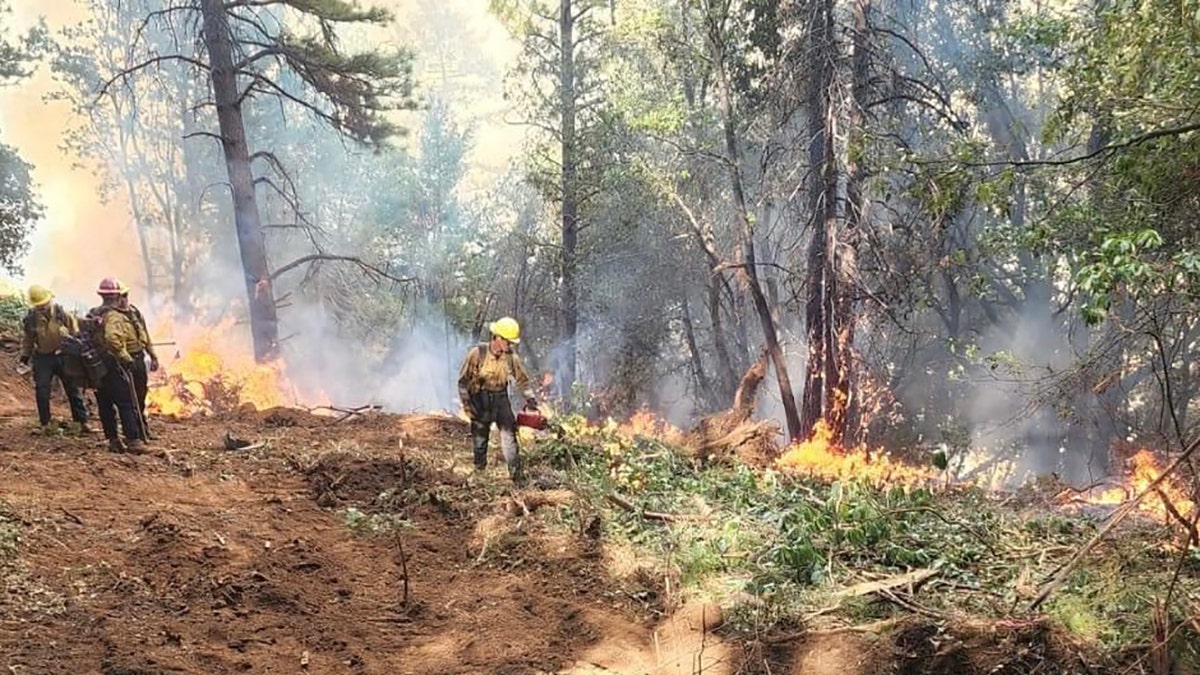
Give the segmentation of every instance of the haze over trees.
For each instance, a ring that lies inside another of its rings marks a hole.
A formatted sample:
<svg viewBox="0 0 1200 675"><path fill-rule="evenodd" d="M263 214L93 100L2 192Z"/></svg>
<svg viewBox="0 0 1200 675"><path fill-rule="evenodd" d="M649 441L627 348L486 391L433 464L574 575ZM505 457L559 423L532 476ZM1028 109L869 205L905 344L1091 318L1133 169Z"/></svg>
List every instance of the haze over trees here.
<svg viewBox="0 0 1200 675"><path fill-rule="evenodd" d="M479 336L488 319L509 312L523 320L527 353L565 405L620 417L644 405L684 418L728 407L742 374L765 352L771 366L768 413L795 439L824 424L837 442L947 448L957 458L970 446L1005 448L1028 466L1081 476L1105 473L1111 448L1130 439L1178 449L1195 427L1196 285L1200 272L1194 216L1200 206L1200 71L1196 1L1031 5L984 0L931 4L856 0L493 0L486 15L430 0L404 4L405 30L390 28L389 13L336 0L260 2L204 0L105 0L91 4L90 21L56 35L51 65L77 116L65 146L101 169L109 195L129 201L152 295L180 315L202 319L230 310L248 317L260 359L300 346L318 316L326 338L360 351L357 367L367 374L437 327L439 359L455 361L462 336ZM36 214L27 168L9 151L0 219L0 262L12 266ZM497 141L471 102L485 93L506 96L507 110L488 113L525 138L515 161L501 166L476 151ZM473 47L482 21L508 33L517 57L503 70ZM23 73L19 52L6 48L7 76Z"/></svg>

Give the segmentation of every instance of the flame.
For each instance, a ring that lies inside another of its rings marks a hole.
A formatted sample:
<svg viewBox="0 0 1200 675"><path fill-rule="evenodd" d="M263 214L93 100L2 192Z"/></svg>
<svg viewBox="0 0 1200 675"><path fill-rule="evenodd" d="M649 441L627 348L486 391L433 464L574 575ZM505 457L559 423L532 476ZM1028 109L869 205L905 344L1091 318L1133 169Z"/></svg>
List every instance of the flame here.
<svg viewBox="0 0 1200 675"><path fill-rule="evenodd" d="M683 441L683 432L648 409L641 409L636 412L625 422L618 425L616 429L617 433L628 438L641 437L655 438L677 444Z"/></svg>
<svg viewBox="0 0 1200 675"><path fill-rule="evenodd" d="M1161 476L1164 468L1154 453L1148 449L1142 449L1127 460L1130 469L1123 486L1101 491L1084 497L1083 501L1093 504L1104 505L1120 505L1140 494ZM1189 497L1189 493L1182 482L1171 476L1158 485L1156 491L1146 496L1138 506L1139 511L1152 515L1166 522L1171 522L1173 509L1178 516L1187 518L1195 513L1196 503Z"/></svg>
<svg viewBox="0 0 1200 675"><path fill-rule="evenodd" d="M940 473L934 469L906 465L890 458L886 453L880 452L873 453L862 447L847 449L831 442L832 430L824 420L818 420L810 439L796 443L787 448L777 460L777 465L781 470L790 471L829 481L854 479L865 480L876 485L915 485L932 483Z"/></svg>
<svg viewBox="0 0 1200 675"><path fill-rule="evenodd" d="M176 331L176 335L192 333L190 338L185 338L172 359L161 358L161 370L154 375L147 397L147 410L160 415L182 417L228 411L249 404L260 410L280 406L295 406L305 399L285 375L283 362L255 363L248 348L236 348L227 337L233 333L232 319L209 329L186 328Z"/></svg>

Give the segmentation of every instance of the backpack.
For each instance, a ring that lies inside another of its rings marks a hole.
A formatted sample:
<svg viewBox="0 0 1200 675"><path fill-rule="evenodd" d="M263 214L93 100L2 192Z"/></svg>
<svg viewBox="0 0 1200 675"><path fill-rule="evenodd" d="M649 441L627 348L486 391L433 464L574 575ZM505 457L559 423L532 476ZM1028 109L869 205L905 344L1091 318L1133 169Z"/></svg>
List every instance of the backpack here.
<svg viewBox="0 0 1200 675"><path fill-rule="evenodd" d="M103 340L104 316L107 312L108 308L99 308L89 313L87 317L80 319L80 331L75 335L64 337L60 350L63 360L64 371L68 376L76 379L87 388L95 389L99 388L103 379L108 374L108 369L104 362L105 349Z"/></svg>

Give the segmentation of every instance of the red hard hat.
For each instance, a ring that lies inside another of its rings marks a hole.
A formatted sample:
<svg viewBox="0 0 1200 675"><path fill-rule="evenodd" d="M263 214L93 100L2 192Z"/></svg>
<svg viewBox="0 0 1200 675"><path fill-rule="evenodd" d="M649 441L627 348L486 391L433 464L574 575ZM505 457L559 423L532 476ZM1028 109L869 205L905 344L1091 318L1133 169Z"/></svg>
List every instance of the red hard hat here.
<svg viewBox="0 0 1200 675"><path fill-rule="evenodd" d="M119 295L123 292L121 283L116 277L106 277L100 281L97 292L100 296L113 295Z"/></svg>

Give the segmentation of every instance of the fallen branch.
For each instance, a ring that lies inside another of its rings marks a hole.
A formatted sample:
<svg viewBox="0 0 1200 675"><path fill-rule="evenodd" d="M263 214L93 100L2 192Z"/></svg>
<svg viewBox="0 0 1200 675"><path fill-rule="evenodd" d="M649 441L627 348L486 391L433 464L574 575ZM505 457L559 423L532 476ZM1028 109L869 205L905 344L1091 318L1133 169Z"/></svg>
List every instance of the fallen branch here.
<svg viewBox="0 0 1200 675"><path fill-rule="evenodd" d="M905 597L892 592L890 589L879 590L880 595L889 601L897 605L914 613L919 614L937 620L944 620L949 617L945 614L926 607L918 603L910 597Z"/></svg>
<svg viewBox="0 0 1200 675"><path fill-rule="evenodd" d="M84 523L80 517L69 511L66 508L60 507L60 510L73 522L79 525L84 525Z"/></svg>
<svg viewBox="0 0 1200 675"><path fill-rule="evenodd" d="M1153 481L1130 501L1121 506L1101 529L1063 565L1056 570L1044 583L1045 587L1029 605L1027 611L1035 611L1065 580L1067 576L1090 550L1096 546L1105 536L1134 511L1144 498L1161 484L1185 462L1200 446L1200 438L1197 438Z"/></svg>
<svg viewBox="0 0 1200 675"><path fill-rule="evenodd" d="M832 595L836 597L858 597L906 586L919 587L922 583L939 574L938 570L930 568L923 568L877 581L859 583L838 591Z"/></svg>
<svg viewBox="0 0 1200 675"><path fill-rule="evenodd" d="M667 522L680 522L687 521L708 520L704 516L684 515L647 511L637 506L629 500L621 496L614 493L606 494L605 500L627 511L639 514L643 519Z"/></svg>
<svg viewBox="0 0 1200 675"><path fill-rule="evenodd" d="M342 414L338 417L327 424L332 425L337 424L353 417L369 413L382 411L382 406L375 404L369 404L352 408L345 408L336 406L324 405L307 408L308 413L315 413L318 411L328 411Z"/></svg>

